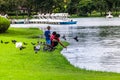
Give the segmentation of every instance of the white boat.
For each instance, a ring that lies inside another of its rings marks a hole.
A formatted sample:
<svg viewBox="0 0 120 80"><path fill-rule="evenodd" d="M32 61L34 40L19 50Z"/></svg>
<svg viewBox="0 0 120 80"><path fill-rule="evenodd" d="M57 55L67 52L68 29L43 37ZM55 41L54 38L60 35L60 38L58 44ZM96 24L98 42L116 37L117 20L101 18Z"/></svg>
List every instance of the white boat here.
<svg viewBox="0 0 120 80"><path fill-rule="evenodd" d="M38 23L47 24L75 24L78 22L72 19L69 19L68 16L69 16L68 13L53 13L51 14L42 14L34 15L32 19L23 19L15 20L11 20L11 23L14 24L29 24L27 23L32 24Z"/></svg>
<svg viewBox="0 0 120 80"><path fill-rule="evenodd" d="M120 18L120 14L118 17Z"/></svg>
<svg viewBox="0 0 120 80"><path fill-rule="evenodd" d="M108 18L113 18L113 15L111 15L112 13L110 11L106 14L109 14L105 17Z"/></svg>

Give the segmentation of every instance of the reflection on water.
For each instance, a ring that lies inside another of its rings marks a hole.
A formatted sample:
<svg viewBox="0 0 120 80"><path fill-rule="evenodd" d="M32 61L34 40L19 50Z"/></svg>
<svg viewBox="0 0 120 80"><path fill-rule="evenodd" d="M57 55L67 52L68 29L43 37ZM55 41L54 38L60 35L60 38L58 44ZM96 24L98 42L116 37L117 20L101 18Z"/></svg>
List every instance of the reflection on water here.
<svg viewBox="0 0 120 80"><path fill-rule="evenodd" d="M96 27L85 27L77 26L79 27L75 27L72 31L71 29L71 34L78 35L79 37L79 42L76 42L72 40L72 38L71 37L69 41L71 44L68 49L69 50L64 50L62 51L63 55L67 57L71 64L76 65L74 66L78 67L91 70L108 71L116 72L120 72L120 27L116 26L111 27L113 26Z"/></svg>
<svg viewBox="0 0 120 80"><path fill-rule="evenodd" d="M109 19L103 18L79 18L78 21L77 25L51 25L49 24L52 28L52 31L56 31L61 34L61 36L65 35L67 39L67 40L70 44L67 49L68 50L64 49L62 52L62 53L68 60L72 64L77 67L78 67L91 70L107 71L118 72L120 73L120 18L113 18ZM48 24L34 24L19 25L15 24L17 25L13 25L11 26L30 27L39 27L44 31L46 26L48 26ZM78 36L79 41L77 43L73 38L76 36Z"/></svg>

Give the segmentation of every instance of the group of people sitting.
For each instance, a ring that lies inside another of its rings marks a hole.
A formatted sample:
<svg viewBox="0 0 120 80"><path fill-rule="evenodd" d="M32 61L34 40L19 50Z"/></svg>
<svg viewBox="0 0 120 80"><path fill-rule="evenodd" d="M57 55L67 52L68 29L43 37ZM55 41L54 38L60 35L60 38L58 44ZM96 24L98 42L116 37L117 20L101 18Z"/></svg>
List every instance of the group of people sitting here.
<svg viewBox="0 0 120 80"><path fill-rule="evenodd" d="M48 26L46 31L44 33L46 41L46 43L50 48L51 46L51 49L55 48L58 44L58 43L65 48L67 47L65 46L64 46L60 40L60 34L59 34L55 31L52 32L52 35L50 30L51 28L52 27Z"/></svg>

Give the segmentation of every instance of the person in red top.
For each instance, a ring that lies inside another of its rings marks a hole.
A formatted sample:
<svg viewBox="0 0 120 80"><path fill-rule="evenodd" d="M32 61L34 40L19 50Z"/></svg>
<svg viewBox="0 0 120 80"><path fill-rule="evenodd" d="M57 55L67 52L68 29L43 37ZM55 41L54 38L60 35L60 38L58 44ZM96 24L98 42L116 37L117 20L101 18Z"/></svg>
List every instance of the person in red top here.
<svg viewBox="0 0 120 80"><path fill-rule="evenodd" d="M52 47L56 47L58 44L58 43L65 48L67 47L63 45L59 38L60 36L60 34L57 34L55 35L51 38L51 45Z"/></svg>
<svg viewBox="0 0 120 80"><path fill-rule="evenodd" d="M50 37L51 42L55 37L56 33L57 34L55 30L54 33L53 31Z"/></svg>

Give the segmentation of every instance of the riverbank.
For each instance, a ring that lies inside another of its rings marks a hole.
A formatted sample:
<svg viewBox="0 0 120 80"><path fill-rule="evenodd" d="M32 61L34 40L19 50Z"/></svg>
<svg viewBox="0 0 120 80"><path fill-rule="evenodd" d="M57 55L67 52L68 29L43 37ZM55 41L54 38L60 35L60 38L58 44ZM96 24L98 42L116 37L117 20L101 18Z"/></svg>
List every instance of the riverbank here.
<svg viewBox="0 0 120 80"><path fill-rule="evenodd" d="M4 40L2 41L5 42L9 41L8 45L4 43L0 43L0 70L0 79L3 80L41 80L116 80L120 79L120 74L114 73L103 72L91 71L86 70L82 69L76 68L70 64L62 54L60 54L60 52L62 49L62 47L60 46L53 52L45 52L41 50L36 54L35 54L33 50L33 44L32 46L31 42L37 42L38 40L38 38L32 36L35 36L42 35L42 31L36 28L15 28L9 28L9 29L6 33L0 34L0 40ZM28 44L24 46L26 47L26 48L22 50L15 48L15 45L10 41L13 39L14 39L18 41L26 42ZM40 41L44 42L44 39L42 38L41 37ZM64 44L68 45L67 43Z"/></svg>

